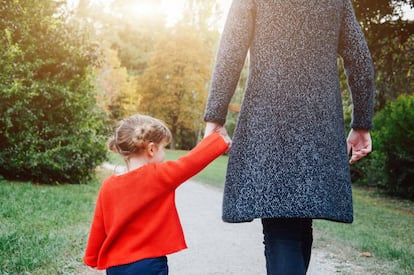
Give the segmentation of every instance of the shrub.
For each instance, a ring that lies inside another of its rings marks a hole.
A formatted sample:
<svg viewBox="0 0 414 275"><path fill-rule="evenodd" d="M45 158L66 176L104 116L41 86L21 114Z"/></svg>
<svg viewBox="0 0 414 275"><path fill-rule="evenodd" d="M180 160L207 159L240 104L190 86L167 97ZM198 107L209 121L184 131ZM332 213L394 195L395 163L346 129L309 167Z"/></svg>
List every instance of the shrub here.
<svg viewBox="0 0 414 275"><path fill-rule="evenodd" d="M385 108L376 115L374 119L374 128L373 137L374 149L378 151L373 156L371 163L371 169L373 174L379 175L384 174L384 185L387 191L391 193L414 199L414 95L406 95L399 97L396 101L388 103ZM379 171L384 167L384 171Z"/></svg>
<svg viewBox="0 0 414 275"><path fill-rule="evenodd" d="M0 37L0 114L0 174L9 179L21 179L47 183L63 182L72 183L83 182L90 178L93 168L105 158L103 114L96 106L94 87L90 84L93 76L91 68L98 60L95 47L87 40L84 33L58 6L63 2L47 0L0 1Z"/></svg>

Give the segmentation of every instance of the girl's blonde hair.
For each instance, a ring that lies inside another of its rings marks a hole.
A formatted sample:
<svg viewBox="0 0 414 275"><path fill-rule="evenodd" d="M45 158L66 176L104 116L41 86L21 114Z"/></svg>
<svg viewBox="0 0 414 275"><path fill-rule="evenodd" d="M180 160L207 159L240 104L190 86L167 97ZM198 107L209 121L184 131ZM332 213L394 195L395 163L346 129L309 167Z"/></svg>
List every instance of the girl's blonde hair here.
<svg viewBox="0 0 414 275"><path fill-rule="evenodd" d="M151 143L159 144L162 142L170 143L172 137L171 133L165 123L158 119L146 115L136 114L121 121L115 131L113 136L108 139L108 146L109 150L118 153L126 159L130 156L139 154L147 148L148 144Z"/></svg>

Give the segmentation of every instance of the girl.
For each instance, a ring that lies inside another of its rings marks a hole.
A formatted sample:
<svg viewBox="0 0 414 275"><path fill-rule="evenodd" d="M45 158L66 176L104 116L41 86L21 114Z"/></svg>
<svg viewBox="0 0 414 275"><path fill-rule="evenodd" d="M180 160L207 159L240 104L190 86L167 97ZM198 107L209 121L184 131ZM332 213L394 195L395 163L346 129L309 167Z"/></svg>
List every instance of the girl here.
<svg viewBox="0 0 414 275"><path fill-rule="evenodd" d="M154 274L161 275L168 274L167 255L186 248L183 232L175 204L175 191L178 186L196 174L229 148L229 140L217 133L213 133L204 139L189 153L175 161L163 162L165 154L164 149L171 139L171 133L162 121L148 116L140 115L135 115L122 121L109 141L109 149L121 155L125 160L127 167L127 173L111 176L104 181L98 195L95 211L84 259L86 265L100 269L106 269L107 274Z"/></svg>

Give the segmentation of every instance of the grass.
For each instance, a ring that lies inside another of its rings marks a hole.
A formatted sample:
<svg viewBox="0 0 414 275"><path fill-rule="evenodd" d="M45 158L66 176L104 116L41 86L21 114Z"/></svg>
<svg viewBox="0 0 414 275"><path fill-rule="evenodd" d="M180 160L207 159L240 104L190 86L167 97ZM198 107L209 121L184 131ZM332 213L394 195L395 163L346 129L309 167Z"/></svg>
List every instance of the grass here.
<svg viewBox="0 0 414 275"><path fill-rule="evenodd" d="M94 206L95 199L100 180L97 179L86 185L63 185L59 186L37 185L29 183L9 182L4 180L0 180L0 274L74 274L77 267L81 265L83 251L86 240Z"/></svg>
<svg viewBox="0 0 414 275"><path fill-rule="evenodd" d="M102 178L108 175L108 171L100 170L97 178L86 185L69 185L53 186L11 182L0 179L0 274L77 274L79 269L82 265L82 257L94 208L95 200ZM375 260L393 267L392 274L414 274L414 206L413 202L391 199L384 196L374 190L365 189L360 187L354 187L354 200L355 220L352 225L347 225L324 221L315 221L315 231L329 243L335 243L341 246L356 249L359 253L370 252ZM227 156L221 156L193 179L205 183L212 183L220 189L223 185ZM185 153L184 151L167 151L167 159L175 159ZM110 161L119 165L123 165L123 160L111 155Z"/></svg>
<svg viewBox="0 0 414 275"><path fill-rule="evenodd" d="M337 241L344 245L351 246L361 252L369 252L376 258L382 261L387 261L392 265L397 265L393 274L414 274L414 236L413 232L414 224L414 202L392 199L382 195L376 191L357 186L353 188L354 200L354 223L350 225L346 225L325 221L316 221L315 226L316 230L320 231L334 241Z"/></svg>

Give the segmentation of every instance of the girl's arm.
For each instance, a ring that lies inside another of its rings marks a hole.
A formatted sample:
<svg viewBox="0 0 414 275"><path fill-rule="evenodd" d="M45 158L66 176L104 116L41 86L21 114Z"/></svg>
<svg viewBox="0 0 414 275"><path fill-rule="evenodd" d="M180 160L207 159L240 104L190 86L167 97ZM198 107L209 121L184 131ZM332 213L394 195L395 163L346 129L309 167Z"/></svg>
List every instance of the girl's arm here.
<svg viewBox="0 0 414 275"><path fill-rule="evenodd" d="M198 145L185 155L174 161L170 161L157 165L156 168L161 181L171 185L172 188L176 188L181 184L199 172L228 149L229 144L219 133L213 133L202 140Z"/></svg>

